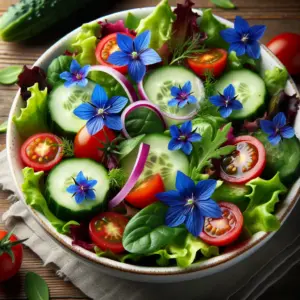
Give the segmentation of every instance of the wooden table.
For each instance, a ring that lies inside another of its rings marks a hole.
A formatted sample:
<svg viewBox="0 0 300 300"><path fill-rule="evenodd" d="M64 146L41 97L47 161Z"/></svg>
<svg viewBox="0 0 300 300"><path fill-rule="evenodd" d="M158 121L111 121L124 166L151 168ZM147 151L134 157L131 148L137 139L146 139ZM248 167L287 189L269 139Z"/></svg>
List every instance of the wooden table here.
<svg viewBox="0 0 300 300"><path fill-rule="evenodd" d="M17 44L11 44L0 41L0 68L11 65L32 65L43 52L56 40L62 36L71 29L79 26L82 22L90 20L112 12L138 7L153 6L157 4L158 0L117 0L101 1L97 0L101 4L97 9L93 6L90 10L81 11L80 14L73 18L72 22L66 22L29 42ZM236 15L240 15L247 19L251 24L263 24L267 25L267 30L262 42L265 42L275 35L285 31L300 33L300 0L232 0L238 8L235 10L225 10L214 8L215 13L228 19L233 20ZM49 286L52 299L87 299L83 294L70 283L65 282L57 277L55 273L51 267L43 267L41 260L30 249L25 249L23 265L19 275L9 282L4 284L0 285L0 299L25 299L23 285L25 272L32 271L38 273L45 279ZM291 299L299 299L300 290L297 284L300 268L299 266L293 269L277 284L268 290L260 299ZM11 104L17 88L16 86L0 86L0 123L7 119ZM10 193L0 191L0 216L8 209L9 205L7 198ZM0 14L7 10L9 5L16 3L18 0L0 0ZM196 3L196 7L203 8L214 7L209 0L192 0ZM0 135L0 149L5 148L5 135ZM283 298L281 292L288 291L290 292ZM177 0L169 0L170 4L175 5ZM0 229L5 227L0 221Z"/></svg>

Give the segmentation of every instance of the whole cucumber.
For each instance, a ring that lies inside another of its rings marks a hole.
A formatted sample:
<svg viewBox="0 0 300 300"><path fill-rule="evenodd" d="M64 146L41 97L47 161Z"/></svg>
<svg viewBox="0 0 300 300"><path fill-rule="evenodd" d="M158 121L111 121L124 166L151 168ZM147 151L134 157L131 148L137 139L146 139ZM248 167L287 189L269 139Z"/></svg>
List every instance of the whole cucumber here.
<svg viewBox="0 0 300 300"><path fill-rule="evenodd" d="M0 36L4 41L13 42L24 40L34 36L58 22L64 19L77 10L83 7L93 0L22 0L14 5L10 6L6 12L0 17Z"/></svg>

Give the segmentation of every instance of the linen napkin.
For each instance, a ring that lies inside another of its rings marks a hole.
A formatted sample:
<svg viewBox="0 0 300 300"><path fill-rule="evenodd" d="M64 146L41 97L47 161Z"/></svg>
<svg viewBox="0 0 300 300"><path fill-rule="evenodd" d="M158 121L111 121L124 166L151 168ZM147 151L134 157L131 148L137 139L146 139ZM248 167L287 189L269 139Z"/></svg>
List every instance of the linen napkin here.
<svg viewBox="0 0 300 300"><path fill-rule="evenodd" d="M2 220L9 229L14 228L14 233L21 239L28 238L25 244L41 258L45 266L52 263L57 266L57 274L65 279L70 281L85 294L92 299L101 300L116 300L120 299L136 300L184 299L188 300L199 299L221 300L228 299L248 300L257 299L261 292L274 283L290 269L300 258L300 238L295 240L299 231L297 227L297 216L300 212L300 204L295 208L288 220L268 243L246 259L230 268L207 277L196 280L177 283L159 284L134 282L113 277L91 269L72 255L66 252L53 241L33 218L24 203L15 196L15 187L11 177L7 161L6 149L0 153L0 185L5 190L13 191L8 200L13 202L9 210L2 215Z"/></svg>

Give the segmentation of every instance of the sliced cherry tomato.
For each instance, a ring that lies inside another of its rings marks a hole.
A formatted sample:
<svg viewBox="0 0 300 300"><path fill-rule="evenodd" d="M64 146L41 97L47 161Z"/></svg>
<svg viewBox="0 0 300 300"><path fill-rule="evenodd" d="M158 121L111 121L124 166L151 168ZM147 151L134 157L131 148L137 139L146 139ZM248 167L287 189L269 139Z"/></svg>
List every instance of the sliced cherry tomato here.
<svg viewBox="0 0 300 300"><path fill-rule="evenodd" d="M102 150L113 141L116 137L115 133L107 127L102 127L104 128L94 135L90 135L87 130L85 125L77 134L74 141L74 153L75 157L84 158L90 158L94 160L99 162L103 162L104 157L106 153Z"/></svg>
<svg viewBox="0 0 300 300"><path fill-rule="evenodd" d="M48 171L50 170L61 161L63 155L62 146L62 140L53 134L47 133L40 133L32 136L27 139L24 143L21 148L21 159L25 165L32 168L36 171Z"/></svg>
<svg viewBox="0 0 300 300"><path fill-rule="evenodd" d="M223 72L226 66L227 56L227 52L223 49L217 48L213 48L215 49L210 49L206 52L197 54L193 57L187 59L187 63L192 70L200 77L204 77L207 71L211 71L213 76L215 77L219 77Z"/></svg>
<svg viewBox="0 0 300 300"><path fill-rule="evenodd" d="M107 61L109 57L113 52L120 51L120 49L117 44L117 33L112 33L101 39L98 45L97 46L95 53L97 61L102 65L109 66L122 73L125 74L127 73L127 66L119 66L113 65L107 62ZM126 35L132 38L134 38L134 36L125 33L121 33L121 34Z"/></svg>
<svg viewBox="0 0 300 300"><path fill-rule="evenodd" d="M236 145L236 150L231 153L223 158L220 165L220 176L223 180L227 182L239 184L243 184L249 181L254 178L259 177L263 171L266 163L266 154L265 149L262 143L257 139L251 136L240 136L232 140L231 145Z"/></svg>
<svg viewBox="0 0 300 300"><path fill-rule="evenodd" d="M104 251L109 250L115 253L121 253L125 251L122 242L123 235L125 227L129 220L124 216L120 214L113 212L105 212L95 217L90 221L89 228L89 232L91 240L100 248Z"/></svg>
<svg viewBox="0 0 300 300"><path fill-rule="evenodd" d="M295 75L300 74L300 35L295 33L283 33L274 37L267 45L267 46L278 58L285 66L291 75Z"/></svg>
<svg viewBox="0 0 300 300"><path fill-rule="evenodd" d="M139 208L143 208L157 201L158 200L155 195L161 192L165 191L163 180L159 174L156 174L151 176L144 181L132 190L126 197L126 201L135 207Z"/></svg>
<svg viewBox="0 0 300 300"><path fill-rule="evenodd" d="M205 218L205 223L202 231L200 237L203 241L211 245L220 246L224 246L229 244L233 242L238 238L241 233L243 225L243 216L239 208L235 205L231 203L225 202L219 202L219 205L222 211L222 218L215 219L211 218Z"/></svg>

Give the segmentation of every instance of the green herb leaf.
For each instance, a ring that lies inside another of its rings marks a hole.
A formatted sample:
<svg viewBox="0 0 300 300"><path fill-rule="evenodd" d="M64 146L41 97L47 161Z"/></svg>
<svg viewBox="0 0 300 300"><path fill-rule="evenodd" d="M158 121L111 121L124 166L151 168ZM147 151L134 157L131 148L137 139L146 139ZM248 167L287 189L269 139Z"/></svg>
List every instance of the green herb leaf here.
<svg viewBox="0 0 300 300"><path fill-rule="evenodd" d="M10 66L0 70L0 84L6 85L10 85L16 83L18 79L19 74L22 72L23 68L24 67L18 66Z"/></svg>
<svg viewBox="0 0 300 300"><path fill-rule="evenodd" d="M244 68L245 65L250 65L254 70L258 70L259 66L260 59L255 60L247 55L237 56L235 51L231 51L228 55L227 62L227 69L230 70L238 70Z"/></svg>
<svg viewBox="0 0 300 300"><path fill-rule="evenodd" d="M62 146L63 152L63 156L66 157L74 157L74 145L73 141L71 141L65 138L62 138L62 145L58 145L61 146Z"/></svg>
<svg viewBox="0 0 300 300"><path fill-rule="evenodd" d="M5 121L4 122L0 124L0 133L5 133L7 130L8 121L7 120Z"/></svg>
<svg viewBox="0 0 300 300"><path fill-rule="evenodd" d="M28 272L25 277L25 292L28 299L29 300L49 300L49 289L47 284L43 278L37 274L33 272Z"/></svg>
<svg viewBox="0 0 300 300"><path fill-rule="evenodd" d="M130 12L129 12L126 18L125 23L125 27L130 28L128 29L134 30L138 27L141 19L137 17L133 14Z"/></svg>
<svg viewBox="0 0 300 300"><path fill-rule="evenodd" d="M125 184L129 175L122 169L111 169L108 174L110 186L111 190L112 188L113 190L122 188Z"/></svg>
<svg viewBox="0 0 300 300"><path fill-rule="evenodd" d="M141 134L143 135L140 135L130 139L127 139L120 143L119 148L119 152L120 154L119 159L121 160L127 156L129 154L139 145L146 135L145 134Z"/></svg>
<svg viewBox="0 0 300 300"><path fill-rule="evenodd" d="M210 1L218 7L224 8L227 9L231 9L235 8L235 5L230 1L232 0L212 0Z"/></svg>

